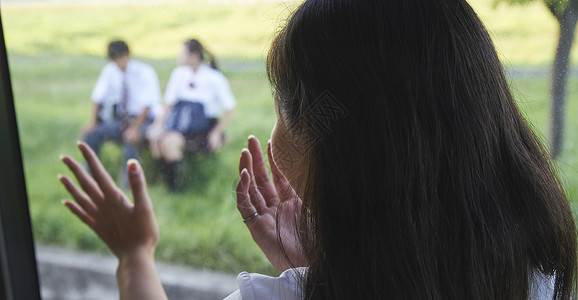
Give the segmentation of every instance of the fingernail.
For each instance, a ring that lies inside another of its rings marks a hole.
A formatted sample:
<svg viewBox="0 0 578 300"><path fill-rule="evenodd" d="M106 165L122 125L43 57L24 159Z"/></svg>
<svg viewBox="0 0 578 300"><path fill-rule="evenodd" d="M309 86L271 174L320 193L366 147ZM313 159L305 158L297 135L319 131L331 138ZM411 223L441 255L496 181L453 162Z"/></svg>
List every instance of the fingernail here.
<svg viewBox="0 0 578 300"><path fill-rule="evenodd" d="M255 136L251 134L251 135L248 136L248 140L252 139L250 138L255 138Z"/></svg>
<svg viewBox="0 0 578 300"><path fill-rule="evenodd" d="M59 157L61 161L63 161L65 157L65 155L61 154L60 153Z"/></svg>
<svg viewBox="0 0 578 300"><path fill-rule="evenodd" d="M84 154L85 152L85 146L81 141L77 141L77 145L80 151Z"/></svg>
<svg viewBox="0 0 578 300"><path fill-rule="evenodd" d="M241 172L241 181L244 187L245 186L248 184L249 178L249 174L247 169L245 167Z"/></svg>
<svg viewBox="0 0 578 300"><path fill-rule="evenodd" d="M58 174L57 176L58 180L62 181L62 180L64 177L62 174Z"/></svg>
<svg viewBox="0 0 578 300"><path fill-rule="evenodd" d="M140 169L138 165L139 164L137 160L132 158L127 161L127 162L129 173L132 175L139 175L140 173Z"/></svg>
<svg viewBox="0 0 578 300"><path fill-rule="evenodd" d="M66 200L61 200L61 204L66 205Z"/></svg>

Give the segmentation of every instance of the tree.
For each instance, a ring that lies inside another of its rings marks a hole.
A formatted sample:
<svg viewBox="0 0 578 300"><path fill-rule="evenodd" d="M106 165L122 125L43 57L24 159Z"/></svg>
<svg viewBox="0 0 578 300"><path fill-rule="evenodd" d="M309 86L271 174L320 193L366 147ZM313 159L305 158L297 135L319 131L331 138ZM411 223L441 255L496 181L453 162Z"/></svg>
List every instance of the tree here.
<svg viewBox="0 0 578 300"><path fill-rule="evenodd" d="M566 87L570 62L570 51L573 44L575 30L578 20L578 0L543 0L546 6L558 22L559 28L559 38L553 65L552 69L551 90L551 145L550 154L552 158L556 158L560 153L562 149L565 117L565 109ZM496 0L497 2L502 1L512 4L526 4L534 0Z"/></svg>

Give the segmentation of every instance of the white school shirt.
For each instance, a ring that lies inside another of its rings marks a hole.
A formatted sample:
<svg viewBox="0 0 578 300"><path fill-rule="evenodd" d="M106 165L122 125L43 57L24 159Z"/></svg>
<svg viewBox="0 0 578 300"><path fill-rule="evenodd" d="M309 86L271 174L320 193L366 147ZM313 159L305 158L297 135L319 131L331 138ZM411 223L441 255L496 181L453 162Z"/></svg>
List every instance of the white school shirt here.
<svg viewBox="0 0 578 300"><path fill-rule="evenodd" d="M304 276L307 271L306 266L301 268L289 269L285 271L278 277L272 277L260 274L243 272L238 275L237 280L239 285L239 289L228 296L223 300L299 300L303 299L302 285L300 279ZM545 275L539 272L534 272L532 278L529 278L530 283L529 300L552 300L554 293L554 289L555 277Z"/></svg>
<svg viewBox="0 0 578 300"><path fill-rule="evenodd" d="M142 62L131 59L128 63L125 73L120 69L116 63L110 62L103 68L91 95L92 101L102 106L101 117L105 120L110 119L112 106L121 103L123 95L123 81L126 80L127 94L127 111L130 116L135 116L140 114L145 108L149 107L150 111L149 115L152 119L158 112L162 110L161 101L161 94L157 75L154 69L150 66Z"/></svg>
<svg viewBox="0 0 578 300"><path fill-rule="evenodd" d="M168 82L164 97L165 104L173 105L180 101L198 102L202 104L207 118L217 118L225 111L230 111L237 105L227 80L222 73L203 63L195 71L189 66L180 66L174 69Z"/></svg>
<svg viewBox="0 0 578 300"><path fill-rule="evenodd" d="M239 285L239 289L224 299L225 300L303 300L302 285L299 280L304 276L307 271L306 267L299 268L289 269L285 271L278 277L272 277L256 273L251 273L243 272L238 275L237 280Z"/></svg>

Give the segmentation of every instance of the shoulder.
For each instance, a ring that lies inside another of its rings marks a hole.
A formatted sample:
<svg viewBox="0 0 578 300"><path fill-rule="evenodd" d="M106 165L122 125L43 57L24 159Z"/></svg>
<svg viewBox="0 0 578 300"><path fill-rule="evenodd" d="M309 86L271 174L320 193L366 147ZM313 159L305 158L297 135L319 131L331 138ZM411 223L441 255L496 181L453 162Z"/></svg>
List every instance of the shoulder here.
<svg viewBox="0 0 578 300"><path fill-rule="evenodd" d="M192 73L186 66L178 66L173 69L171 73L169 81L172 83L181 82L184 80L189 80L186 78L190 78Z"/></svg>
<svg viewBox="0 0 578 300"><path fill-rule="evenodd" d="M189 67L187 66L178 66L173 69L172 74L177 74L181 75L188 74L192 73Z"/></svg>
<svg viewBox="0 0 578 300"><path fill-rule="evenodd" d="M111 74L116 72L120 72L120 71L117 65L113 62L109 61L102 69L101 72L101 74Z"/></svg>
<svg viewBox="0 0 578 300"><path fill-rule="evenodd" d="M284 272L278 277L273 277L261 274L243 272L238 275L237 280L239 285L239 289L243 299L247 300L254 299L277 299L281 300L302 299L302 279L304 279L308 268L296 268L294 269L289 269Z"/></svg>
<svg viewBox="0 0 578 300"><path fill-rule="evenodd" d="M225 78L223 74L220 71L213 68L205 64L203 64L199 67L198 71L200 74L201 72L203 76L208 76L214 79L220 80L224 80Z"/></svg>
<svg viewBox="0 0 578 300"><path fill-rule="evenodd" d="M156 74L156 72L154 68L148 64L145 63L137 60L131 59L129 67L137 72L152 73Z"/></svg>

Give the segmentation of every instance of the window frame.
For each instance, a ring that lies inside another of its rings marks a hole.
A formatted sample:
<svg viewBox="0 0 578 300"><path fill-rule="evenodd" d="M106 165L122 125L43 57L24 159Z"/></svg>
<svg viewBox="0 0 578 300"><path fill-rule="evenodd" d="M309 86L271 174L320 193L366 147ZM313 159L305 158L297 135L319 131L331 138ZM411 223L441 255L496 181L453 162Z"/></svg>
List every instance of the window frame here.
<svg viewBox="0 0 578 300"><path fill-rule="evenodd" d="M0 148L0 299L40 299L40 293L34 243L31 226L30 216L23 169L22 159L12 91L9 68L1 17L0 12Z"/></svg>

